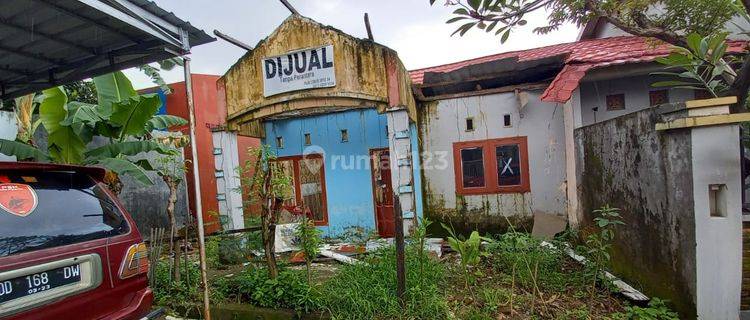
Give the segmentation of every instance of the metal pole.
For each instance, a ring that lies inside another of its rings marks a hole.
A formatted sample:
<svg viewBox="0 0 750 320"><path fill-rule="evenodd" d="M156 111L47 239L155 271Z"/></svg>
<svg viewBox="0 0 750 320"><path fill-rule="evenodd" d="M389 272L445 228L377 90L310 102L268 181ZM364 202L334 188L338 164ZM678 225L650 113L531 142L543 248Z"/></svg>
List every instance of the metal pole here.
<svg viewBox="0 0 750 320"><path fill-rule="evenodd" d="M192 88L192 82L190 68L190 57L184 57L184 75L185 81L187 102L189 114L189 124L193 169L195 198L195 206L197 222L201 278L204 304L204 319L210 320L210 307L209 294L206 265L204 224L203 221L199 169L196 138L194 102Z"/></svg>

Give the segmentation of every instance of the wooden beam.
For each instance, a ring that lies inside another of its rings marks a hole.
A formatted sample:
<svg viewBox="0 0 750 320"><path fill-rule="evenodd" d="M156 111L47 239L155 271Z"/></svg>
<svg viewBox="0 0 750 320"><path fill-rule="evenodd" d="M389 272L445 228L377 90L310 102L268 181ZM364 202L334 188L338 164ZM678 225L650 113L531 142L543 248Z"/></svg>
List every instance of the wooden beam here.
<svg viewBox="0 0 750 320"><path fill-rule="evenodd" d="M727 96L729 97L724 97L708 99L695 100L685 101L685 107L689 109L692 108L698 108L710 106L724 106L733 104L737 103L738 100L736 96Z"/></svg>
<svg viewBox="0 0 750 320"><path fill-rule="evenodd" d="M248 51L252 51L253 50L252 46L248 45L241 41L235 38L230 36L223 33L218 30L214 30L214 34L218 37L236 46L246 50Z"/></svg>
<svg viewBox="0 0 750 320"><path fill-rule="evenodd" d="M430 96L424 96L420 88L416 87L414 89L418 101L432 101L456 98L473 96L493 94L512 92L519 90L539 90L547 88L551 82L539 82L537 83L531 83L507 86L489 89L449 94Z"/></svg>

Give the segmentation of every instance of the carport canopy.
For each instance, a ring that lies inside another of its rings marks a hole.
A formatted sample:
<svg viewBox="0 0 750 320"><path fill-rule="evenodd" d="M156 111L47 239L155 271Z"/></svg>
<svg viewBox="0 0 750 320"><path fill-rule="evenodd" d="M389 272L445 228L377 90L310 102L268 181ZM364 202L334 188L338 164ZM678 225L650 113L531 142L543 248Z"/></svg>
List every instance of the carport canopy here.
<svg viewBox="0 0 750 320"><path fill-rule="evenodd" d="M148 0L1 0L0 5L0 99L5 100L64 84L120 70L187 54L191 47L211 42L215 39Z"/></svg>

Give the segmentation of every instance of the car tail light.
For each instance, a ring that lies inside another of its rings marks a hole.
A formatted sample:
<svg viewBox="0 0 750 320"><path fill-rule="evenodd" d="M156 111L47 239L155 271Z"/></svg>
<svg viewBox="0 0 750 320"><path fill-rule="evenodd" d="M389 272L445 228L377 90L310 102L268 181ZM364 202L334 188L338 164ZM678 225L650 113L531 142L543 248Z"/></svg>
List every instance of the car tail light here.
<svg viewBox="0 0 750 320"><path fill-rule="evenodd" d="M120 270L120 279L125 279L140 274L147 273L149 268L148 250L145 243L138 243L129 247L127 251Z"/></svg>

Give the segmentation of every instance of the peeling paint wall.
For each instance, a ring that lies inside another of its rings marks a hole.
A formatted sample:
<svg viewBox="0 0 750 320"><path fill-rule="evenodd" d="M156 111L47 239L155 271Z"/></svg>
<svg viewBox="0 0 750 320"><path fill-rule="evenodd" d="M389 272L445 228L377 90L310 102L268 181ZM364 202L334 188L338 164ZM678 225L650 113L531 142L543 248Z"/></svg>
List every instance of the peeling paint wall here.
<svg viewBox="0 0 750 320"><path fill-rule="evenodd" d="M681 318L695 318L696 270L695 260L696 246L691 145L691 135L689 130L678 130L666 132L656 132L654 128L659 119L658 108L650 108L575 130L578 195L583 216L581 228L583 235L593 230L593 211L606 204L621 209L622 217L626 225L618 227L612 253L612 267L615 274L622 277L629 283L649 295L671 300L675 307L681 314Z"/></svg>
<svg viewBox="0 0 750 320"><path fill-rule="evenodd" d="M305 153L324 153L324 170L329 225L320 227L326 236L336 236L342 234L349 227L361 227L368 231L375 229L375 216L369 150L379 148L389 148L386 127L387 122L386 115L378 114L375 109L364 109L314 116L264 122L267 137L261 142L271 146L278 156L296 156ZM349 142L342 142L340 130L348 130ZM283 137L285 147L277 148L275 142L276 137ZM304 133L310 133L311 146L304 146Z"/></svg>
<svg viewBox="0 0 750 320"><path fill-rule="evenodd" d="M509 221L519 227L530 228L534 213L546 213L564 216L566 211L565 158L564 127L562 105L543 103L538 99L542 91L529 91L528 104L521 111L515 93L507 93L451 99L425 104L420 107L419 137L421 141L425 214L430 219L452 223L457 229L490 232L503 231ZM455 142L511 137L528 136L528 155L531 192L464 196L456 194L454 170L453 146ZM473 117L475 129L472 133L464 131L466 117ZM511 115L512 127L503 127L503 117L506 113Z"/></svg>

